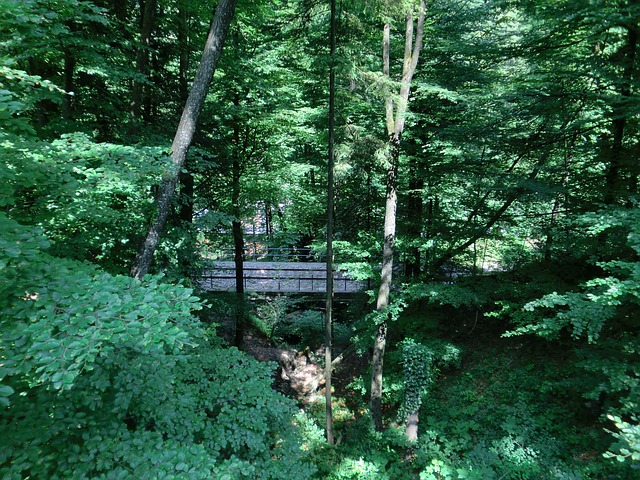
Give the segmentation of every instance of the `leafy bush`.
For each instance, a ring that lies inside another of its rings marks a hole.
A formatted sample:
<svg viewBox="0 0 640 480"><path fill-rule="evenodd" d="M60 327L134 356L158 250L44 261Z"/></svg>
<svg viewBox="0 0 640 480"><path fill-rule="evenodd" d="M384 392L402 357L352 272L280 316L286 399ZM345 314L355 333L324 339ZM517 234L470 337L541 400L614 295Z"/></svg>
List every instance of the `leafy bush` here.
<svg viewBox="0 0 640 480"><path fill-rule="evenodd" d="M89 264L54 257L42 252L49 243L32 228L24 227L0 213L0 327L3 336L0 345L0 435L4 440L0 458L1 478L172 478L306 478L314 470L305 464L293 420L295 409L291 402L270 388L272 366L258 363L236 350L211 349L192 310L201 308L200 302L184 286L161 284L161 277L146 277L142 283L123 276L112 276Z"/></svg>
<svg viewBox="0 0 640 480"><path fill-rule="evenodd" d="M563 293L551 292L524 305L524 311L529 314L529 322L505 335L509 336L531 333L548 338L557 338L561 332L569 332L573 340L586 339L588 345L580 345L584 359L581 364L592 376L596 376L601 380L592 392L584 392L593 399L601 395L610 395L617 399L617 407L612 406L608 412L619 430L614 436L619 440L608 456L623 461L627 459L637 460L640 445L637 433L638 423L622 422L619 417L632 415L631 421L637 422L636 414L640 406L640 351L638 347L639 332L635 319L640 302L640 209L636 208L611 208L595 213L586 214L580 220L590 236L599 239L604 246L610 238L625 238L626 246L617 245L612 259L596 262L604 275L589 279L577 288Z"/></svg>
<svg viewBox="0 0 640 480"><path fill-rule="evenodd" d="M123 267L136 253L139 241L134 232L143 232L152 210L152 186L159 182L167 160L162 149L154 147L137 147L95 142L86 135L77 133L64 135L50 142L34 140L14 135L0 144L0 174L4 187L0 193L0 206L5 207L10 217L24 224L39 225L50 240L49 250L52 254L99 264L113 273L123 273Z"/></svg>

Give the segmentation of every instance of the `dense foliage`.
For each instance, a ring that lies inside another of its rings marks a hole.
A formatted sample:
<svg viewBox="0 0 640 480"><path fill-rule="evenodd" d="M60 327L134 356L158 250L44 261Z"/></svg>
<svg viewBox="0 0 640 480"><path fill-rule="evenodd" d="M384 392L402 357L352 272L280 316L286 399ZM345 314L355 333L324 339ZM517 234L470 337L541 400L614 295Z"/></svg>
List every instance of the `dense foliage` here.
<svg viewBox="0 0 640 480"><path fill-rule="evenodd" d="M202 0L3 0L0 5L0 473L1 478L58 478L603 479L635 479L640 469L640 245L638 50L640 4L635 0L451 0L426 2L423 44L410 95L397 160L397 228L390 304L378 312L371 301L380 278L390 146L385 126L385 102L399 100L407 19L418 14L420 1L339 1L337 54L328 56L329 3L302 0L252 1L238 4L152 266L152 274L139 281L126 276L157 213L156 195L171 166L170 147L216 6ZM305 299L276 296L234 298L197 291L197 276L211 258L233 248L240 224L244 248L251 253L271 247L310 248L317 260L325 250L328 69L331 61L336 69L335 258L357 278L370 281L372 291L337 309L334 341L341 363L335 370L335 431L338 445L330 447L322 439L323 404L305 402L304 409L272 388L275 366L226 345L216 326L233 320L242 304L257 334L279 346L310 352L323 345L323 313ZM384 431L374 431L369 414L369 360L378 326L389 325L382 399ZM383 24L389 24L389 74L382 71ZM417 422L417 440L408 440L404 422Z"/></svg>
<svg viewBox="0 0 640 480"><path fill-rule="evenodd" d="M190 289L162 283L162 277L150 277L141 283L124 276L113 276L90 264L53 257L44 251L48 245L40 233L2 216L2 387L0 394L4 409L1 424L4 446L0 462L3 478L299 478L314 471L302 463L299 443L292 422L296 410L290 402L270 388L271 368L231 349L222 350L209 340L192 312L202 307Z"/></svg>

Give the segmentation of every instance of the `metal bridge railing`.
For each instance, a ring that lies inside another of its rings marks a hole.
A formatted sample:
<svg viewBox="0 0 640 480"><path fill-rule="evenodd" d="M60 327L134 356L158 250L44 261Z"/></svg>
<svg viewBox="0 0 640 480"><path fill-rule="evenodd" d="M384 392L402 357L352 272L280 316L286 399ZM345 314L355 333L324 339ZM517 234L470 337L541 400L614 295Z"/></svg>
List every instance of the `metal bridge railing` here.
<svg viewBox="0 0 640 480"><path fill-rule="evenodd" d="M244 249L243 257L245 261L273 261L290 262L311 261L320 262L324 260L324 255L312 253L312 249L307 247L300 248L296 247L269 247L252 245L248 245ZM225 261L230 261L234 259L235 252L233 247L223 247L214 251L212 255L213 260Z"/></svg>
<svg viewBox="0 0 640 480"><path fill-rule="evenodd" d="M300 262L297 268L288 268L280 266L266 265L259 267L255 264L249 268L245 268L243 274L243 283L245 290L260 292L324 292L326 288L326 269L322 268L321 264L315 263L304 264ZM236 276L233 267L229 265L214 264L213 268L200 277L199 284L201 288L210 291L233 291L235 287ZM348 293L362 291L370 287L369 282L352 279L342 271L335 271L333 277L335 293Z"/></svg>

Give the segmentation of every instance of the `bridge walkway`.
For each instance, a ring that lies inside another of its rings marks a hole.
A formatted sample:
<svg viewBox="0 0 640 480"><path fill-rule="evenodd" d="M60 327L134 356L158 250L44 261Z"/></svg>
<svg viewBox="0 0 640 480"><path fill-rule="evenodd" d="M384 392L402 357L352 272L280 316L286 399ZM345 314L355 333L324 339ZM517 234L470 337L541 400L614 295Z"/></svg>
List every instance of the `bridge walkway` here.
<svg viewBox="0 0 640 480"><path fill-rule="evenodd" d="M322 293L326 291L326 264L322 262L281 262L259 261L245 261L243 279L245 291L263 293ZM216 292L235 291L235 264L231 261L214 261L198 282L199 286L206 291ZM368 288L368 282L352 279L337 265L334 272L334 293L352 293L363 291Z"/></svg>

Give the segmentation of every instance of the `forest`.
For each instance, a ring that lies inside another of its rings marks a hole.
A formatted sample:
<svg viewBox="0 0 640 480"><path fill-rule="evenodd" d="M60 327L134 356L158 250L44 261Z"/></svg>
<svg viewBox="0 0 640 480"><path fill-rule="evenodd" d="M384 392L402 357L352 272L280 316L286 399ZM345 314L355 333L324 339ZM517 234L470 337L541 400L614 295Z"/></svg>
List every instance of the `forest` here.
<svg viewBox="0 0 640 480"><path fill-rule="evenodd" d="M640 479L640 0L0 0L0 479L234 479L509 480ZM267 261L274 252L292 252L298 263L324 262L326 293L259 293L242 283L248 260ZM210 291L201 280L219 259L232 261L232 291ZM348 295L334 293L332 270L340 270L365 287ZM292 377L312 370L311 383L296 389Z"/></svg>

